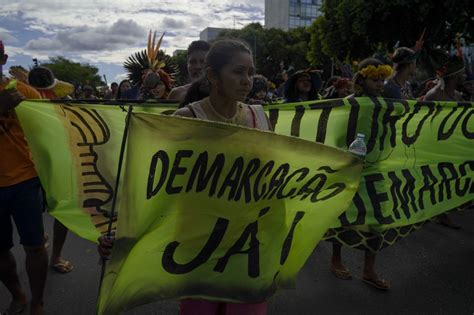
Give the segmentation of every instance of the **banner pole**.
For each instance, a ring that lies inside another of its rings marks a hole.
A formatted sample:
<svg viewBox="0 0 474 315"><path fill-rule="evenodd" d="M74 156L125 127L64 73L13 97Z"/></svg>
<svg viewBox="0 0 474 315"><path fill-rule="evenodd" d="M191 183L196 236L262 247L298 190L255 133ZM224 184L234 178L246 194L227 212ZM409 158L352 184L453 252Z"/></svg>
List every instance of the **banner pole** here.
<svg viewBox="0 0 474 315"><path fill-rule="evenodd" d="M119 155L119 159L114 191L112 205L109 218L107 233L108 237L112 236L112 226L114 219L115 215L115 211L116 201L122 168L125 151L128 134L130 123L131 116L133 111L133 105L129 105L126 117L124 132L122 139L120 151ZM98 296L100 295L100 291L103 280L105 274L105 270L107 261L108 260L102 257L100 260L101 267L101 271L99 285Z"/></svg>

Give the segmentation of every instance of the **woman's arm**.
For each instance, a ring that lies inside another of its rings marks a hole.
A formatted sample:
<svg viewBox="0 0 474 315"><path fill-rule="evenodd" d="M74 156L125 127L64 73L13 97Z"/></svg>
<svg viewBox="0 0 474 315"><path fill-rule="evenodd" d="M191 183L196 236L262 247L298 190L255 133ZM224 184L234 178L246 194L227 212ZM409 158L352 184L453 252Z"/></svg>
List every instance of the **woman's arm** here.
<svg viewBox="0 0 474 315"><path fill-rule="evenodd" d="M172 115L179 116L192 118L196 118L195 117L192 111L187 107L184 107L179 109Z"/></svg>

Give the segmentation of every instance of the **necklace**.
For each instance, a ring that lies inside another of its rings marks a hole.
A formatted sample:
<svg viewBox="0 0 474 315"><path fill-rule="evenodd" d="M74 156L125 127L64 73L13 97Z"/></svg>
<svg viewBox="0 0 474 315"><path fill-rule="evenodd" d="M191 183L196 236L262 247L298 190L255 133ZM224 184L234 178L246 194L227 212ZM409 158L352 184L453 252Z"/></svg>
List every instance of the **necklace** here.
<svg viewBox="0 0 474 315"><path fill-rule="evenodd" d="M232 117L229 118L222 115L218 112L212 104L210 100L210 98L208 98L208 105L209 109L215 117L216 116L219 120L220 121L230 123L235 123L240 113L240 111L242 107L239 101L235 113Z"/></svg>

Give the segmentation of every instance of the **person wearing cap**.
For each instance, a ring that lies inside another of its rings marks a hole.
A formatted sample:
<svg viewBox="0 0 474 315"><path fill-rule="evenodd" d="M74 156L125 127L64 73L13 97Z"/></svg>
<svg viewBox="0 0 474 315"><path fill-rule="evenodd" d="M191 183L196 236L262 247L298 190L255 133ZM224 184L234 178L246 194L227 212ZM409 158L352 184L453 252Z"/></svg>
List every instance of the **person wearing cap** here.
<svg viewBox="0 0 474 315"><path fill-rule="evenodd" d="M58 99L63 98L70 94L74 92L74 87L72 84L56 79L51 69L41 66L37 66L25 73L27 80L27 84L33 87L41 94L41 98L46 99Z"/></svg>
<svg viewBox="0 0 474 315"><path fill-rule="evenodd" d="M441 67L436 71L438 78L438 83L435 87L428 91L424 99L426 101L462 101L462 94L458 90L462 85L466 79L465 68L463 60L457 56L454 55L447 58L442 67Z"/></svg>
<svg viewBox="0 0 474 315"><path fill-rule="evenodd" d="M3 78L2 67L6 62L8 57L4 52L3 44L0 40L0 147L2 151L0 163L0 279L12 296L12 300L5 312L9 314L18 314L22 312L28 303L26 294L18 277L16 260L11 251L13 245L13 235L12 218L15 224L26 255L25 265L31 291L30 314L44 314L43 301L44 289L47 276L48 256L45 246L40 183L20 122L16 114L15 108L25 99L40 99L40 95L35 89L20 81Z"/></svg>
<svg viewBox="0 0 474 315"><path fill-rule="evenodd" d="M30 70L28 74L28 83L38 91L39 91L43 99L60 99L59 95L65 95L71 93L74 87L70 84L56 79L53 72L48 67L37 66ZM67 273L73 270L74 267L72 263L62 257L62 252L67 236L68 229L58 220L55 218L53 228L53 244L50 263L52 269L59 273ZM68 84L67 90L63 88L58 90L58 86L62 84L63 85ZM87 90L85 86L83 90Z"/></svg>
<svg viewBox="0 0 474 315"><path fill-rule="evenodd" d="M284 91L285 99L285 103L301 102L305 101L318 100L321 96L317 93L321 88L322 84L322 80L318 73L313 71L307 70L301 70L296 72L286 81Z"/></svg>
<svg viewBox="0 0 474 315"><path fill-rule="evenodd" d="M383 96L388 98L401 99L415 99L408 81L414 74L416 69L416 60L420 53L406 47L398 47L395 51L391 59L394 64L394 71L390 77L385 81L384 86Z"/></svg>

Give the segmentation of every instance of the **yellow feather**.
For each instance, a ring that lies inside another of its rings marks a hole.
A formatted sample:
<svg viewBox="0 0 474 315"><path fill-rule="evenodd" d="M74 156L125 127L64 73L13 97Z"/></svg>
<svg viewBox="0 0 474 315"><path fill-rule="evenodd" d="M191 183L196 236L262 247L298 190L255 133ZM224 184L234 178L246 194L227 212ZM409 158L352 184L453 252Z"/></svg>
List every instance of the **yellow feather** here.
<svg viewBox="0 0 474 315"><path fill-rule="evenodd" d="M163 38L165 34L165 31L160 38L156 46L156 51L157 55L160 48Z"/></svg>
<svg viewBox="0 0 474 315"><path fill-rule="evenodd" d="M156 56L155 49L154 50L156 38L156 31L154 31L151 47L152 52L151 57L152 62L154 59L155 61Z"/></svg>
<svg viewBox="0 0 474 315"><path fill-rule="evenodd" d="M157 43L156 40L156 36L157 32L155 31L150 30L148 37L147 57L148 59L150 69L154 71L164 67L164 63L161 61L156 59L159 53L159 52L165 33L162 34ZM153 35L152 37L152 33L153 31Z"/></svg>
<svg viewBox="0 0 474 315"><path fill-rule="evenodd" d="M152 31L151 30L149 32L148 39L147 52L148 57L151 50L151 35Z"/></svg>

